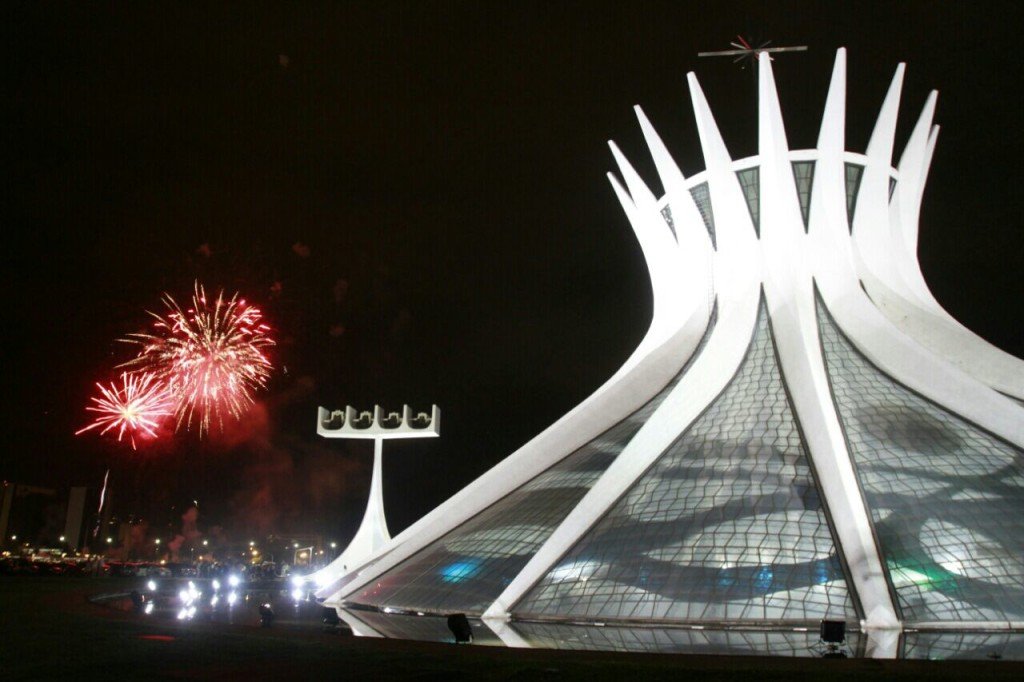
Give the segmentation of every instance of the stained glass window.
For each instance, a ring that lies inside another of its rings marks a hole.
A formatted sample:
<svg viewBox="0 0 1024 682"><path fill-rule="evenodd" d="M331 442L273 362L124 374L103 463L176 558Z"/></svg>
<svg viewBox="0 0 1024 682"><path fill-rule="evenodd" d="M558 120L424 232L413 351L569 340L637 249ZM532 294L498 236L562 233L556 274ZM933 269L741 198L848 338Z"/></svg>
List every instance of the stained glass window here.
<svg viewBox="0 0 1024 682"><path fill-rule="evenodd" d="M910 659L944 660L951 659L983 659L1024 660L1024 633L1019 632L975 632L971 633L959 632L909 632L904 634L903 658Z"/></svg>
<svg viewBox="0 0 1024 682"><path fill-rule="evenodd" d="M773 341L763 304L757 327L745 360L727 389L512 610L515 617L565 617L596 620L619 619L709 621L856 619L842 568L775 357Z"/></svg>
<svg viewBox="0 0 1024 682"><path fill-rule="evenodd" d="M660 212L664 220L675 238L676 233L671 207L670 205L666 205Z"/></svg>
<svg viewBox="0 0 1024 682"><path fill-rule="evenodd" d="M457 611L480 614L494 601L629 442L679 380L701 349L715 323L715 312L699 347L672 381L637 411L530 481L378 578L374 582L348 598L351 603L406 610L442 613Z"/></svg>
<svg viewBox="0 0 1024 682"><path fill-rule="evenodd" d="M852 234L854 216L857 198L863 173L864 167L859 165L850 163L845 163L845 170L848 223L849 229Z"/></svg>
<svg viewBox="0 0 1024 682"><path fill-rule="evenodd" d="M693 187L690 192L707 229L712 242L712 246L717 249L716 234L714 216L711 206L708 184L706 182Z"/></svg>
<svg viewBox="0 0 1024 682"><path fill-rule="evenodd" d="M911 622L948 621L1004 621L1024 619L1024 471L1024 453L903 387L866 360L843 336L819 300L819 326L835 400L903 618Z"/></svg>
<svg viewBox="0 0 1024 682"><path fill-rule="evenodd" d="M792 162L792 167L805 230L807 231L809 224L809 216L811 195L815 168L815 161L800 161L798 162Z"/></svg>
<svg viewBox="0 0 1024 682"><path fill-rule="evenodd" d="M803 632L780 630L769 631L666 628L651 628L635 625L627 627L606 626L598 627L569 624L514 621L510 626L533 647L580 650L619 651L623 652L779 656L804 657L822 655L818 629L813 628ZM860 633L848 632L844 649L853 652L857 652L861 639Z"/></svg>
<svg viewBox="0 0 1024 682"><path fill-rule="evenodd" d="M750 215L756 232L759 237L759 167L753 167L748 169L742 170L737 172L737 176L740 182Z"/></svg>

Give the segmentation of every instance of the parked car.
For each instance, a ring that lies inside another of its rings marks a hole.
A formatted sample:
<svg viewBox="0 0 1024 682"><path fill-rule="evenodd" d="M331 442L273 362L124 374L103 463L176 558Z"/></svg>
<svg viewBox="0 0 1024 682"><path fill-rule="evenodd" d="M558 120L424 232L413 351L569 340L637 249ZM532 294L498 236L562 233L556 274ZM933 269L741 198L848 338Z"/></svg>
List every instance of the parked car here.
<svg viewBox="0 0 1024 682"><path fill-rule="evenodd" d="M108 568L107 572L112 577L134 577L136 574L136 568L134 564L118 561L113 562L108 562L107 567Z"/></svg>
<svg viewBox="0 0 1024 682"><path fill-rule="evenodd" d="M35 575L47 575L51 576L58 575L63 575L65 572L65 566L60 562L37 560L32 562L32 564L35 568Z"/></svg>
<svg viewBox="0 0 1024 682"><path fill-rule="evenodd" d="M186 563L169 563L164 567L171 572L169 573L175 577L198 577L198 571L194 565Z"/></svg>
<svg viewBox="0 0 1024 682"><path fill-rule="evenodd" d="M65 575L80 576L89 575L91 567L88 561L76 559L65 559L63 563Z"/></svg>
<svg viewBox="0 0 1024 682"><path fill-rule="evenodd" d="M0 574L9 575L35 575L37 570L31 561L24 557L11 556L5 557L0 561Z"/></svg>
<svg viewBox="0 0 1024 682"><path fill-rule="evenodd" d="M144 562L136 564L136 575L152 577L170 577L173 575L172 571L165 566L158 563L148 562Z"/></svg>

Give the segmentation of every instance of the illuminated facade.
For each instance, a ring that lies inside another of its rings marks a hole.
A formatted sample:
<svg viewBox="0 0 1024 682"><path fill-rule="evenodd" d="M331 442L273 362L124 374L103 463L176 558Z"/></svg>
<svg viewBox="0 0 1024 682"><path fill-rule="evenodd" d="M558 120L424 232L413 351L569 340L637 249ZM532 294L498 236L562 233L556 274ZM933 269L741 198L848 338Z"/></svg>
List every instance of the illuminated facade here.
<svg viewBox="0 0 1024 682"><path fill-rule="evenodd" d="M636 112L666 194L655 197L614 144L611 149L626 185L608 176L646 256L655 307L647 336L617 373L574 410L348 572L335 566L318 593L330 605L350 610L358 633L390 635L384 614L419 614L425 628L431 616L457 612L478 616L502 643L533 647L560 628L591 628L593 649L626 633L649 650L672 650L674 640L708 638L703 630L786 643L791 633L826 619L847 621L869 656L895 657L901 631L1022 630L1024 617L1024 363L986 343L953 320L930 295L917 260L918 213L938 130L931 122L937 97L931 93L895 168L891 163L904 65L897 69L865 153L848 152L845 143L845 50L838 50L816 149L789 150L769 58L759 57L759 155L732 161L694 74L688 80L706 170L686 179L641 111ZM745 634L736 626L765 628L761 635Z"/></svg>

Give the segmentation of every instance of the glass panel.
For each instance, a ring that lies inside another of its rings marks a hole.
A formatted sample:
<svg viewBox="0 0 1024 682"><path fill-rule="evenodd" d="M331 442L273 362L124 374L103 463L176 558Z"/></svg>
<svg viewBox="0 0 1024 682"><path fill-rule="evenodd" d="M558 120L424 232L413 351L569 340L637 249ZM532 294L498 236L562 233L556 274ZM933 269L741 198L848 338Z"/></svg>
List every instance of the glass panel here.
<svg viewBox="0 0 1024 682"><path fill-rule="evenodd" d="M720 655L746 655L806 657L820 656L826 648L820 643L817 627L806 632L784 631L771 631L662 628L604 626L600 627L553 623L525 622L517 621L512 623L512 628L534 647L575 650L591 650L627 652ZM843 651L851 655L858 650L861 634L848 631Z"/></svg>
<svg viewBox="0 0 1024 682"><path fill-rule="evenodd" d="M848 220L849 229L852 234L854 216L858 192L863 173L863 167L857 164L845 163L846 188Z"/></svg>
<svg viewBox="0 0 1024 682"><path fill-rule="evenodd" d="M819 300L819 324L834 397L903 618L909 622L1024 620L1024 481L1024 453L901 386L872 365L846 340Z"/></svg>
<svg viewBox="0 0 1024 682"><path fill-rule="evenodd" d="M500 594L633 437L675 385L701 350L716 320L714 312L701 344L687 363L665 388L632 415L566 457L555 465L375 580L372 584L347 599L350 603L433 613L463 612L481 614Z"/></svg>
<svg viewBox="0 0 1024 682"><path fill-rule="evenodd" d="M1024 633L1018 632L995 633L918 632L904 634L903 658L936 660L957 659L1024 660Z"/></svg>
<svg viewBox="0 0 1024 682"><path fill-rule="evenodd" d="M792 162L792 167L804 225L806 233L809 225L809 215L811 195L815 168L815 161L799 161L797 162Z"/></svg>
<svg viewBox="0 0 1024 682"><path fill-rule="evenodd" d="M670 205L666 205L660 212L667 225L671 231L674 237L676 236L676 230L675 230L671 207Z"/></svg>
<svg viewBox="0 0 1024 682"><path fill-rule="evenodd" d="M512 610L517 617L563 617L600 620L613 619L725 621L856 619L842 569L775 358L774 345L763 304L749 352L730 385L585 536Z"/></svg>
<svg viewBox="0 0 1024 682"><path fill-rule="evenodd" d="M711 206L708 184L702 183L692 188L690 192L704 222L712 241L713 248L717 249L716 236L714 217Z"/></svg>
<svg viewBox="0 0 1024 682"><path fill-rule="evenodd" d="M759 237L759 166L736 172L738 176L756 232Z"/></svg>
<svg viewBox="0 0 1024 682"><path fill-rule="evenodd" d="M447 617L385 614L376 611L360 610L346 610L346 613L370 626L375 631L388 638L424 641L454 643L454 636L447 626ZM479 619L469 618L469 622L473 636L473 644L481 645L504 646L503 642Z"/></svg>

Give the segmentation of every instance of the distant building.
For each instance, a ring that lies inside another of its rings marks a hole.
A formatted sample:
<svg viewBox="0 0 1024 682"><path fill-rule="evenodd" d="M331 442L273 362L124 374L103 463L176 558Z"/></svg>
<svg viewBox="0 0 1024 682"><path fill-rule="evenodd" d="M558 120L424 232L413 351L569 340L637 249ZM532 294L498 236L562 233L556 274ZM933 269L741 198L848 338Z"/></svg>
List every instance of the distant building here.
<svg viewBox="0 0 1024 682"><path fill-rule="evenodd" d="M86 519L85 510L87 487L78 487L55 489L3 481L0 493L0 547L7 551L16 552L24 548L64 548L72 552L82 547Z"/></svg>

